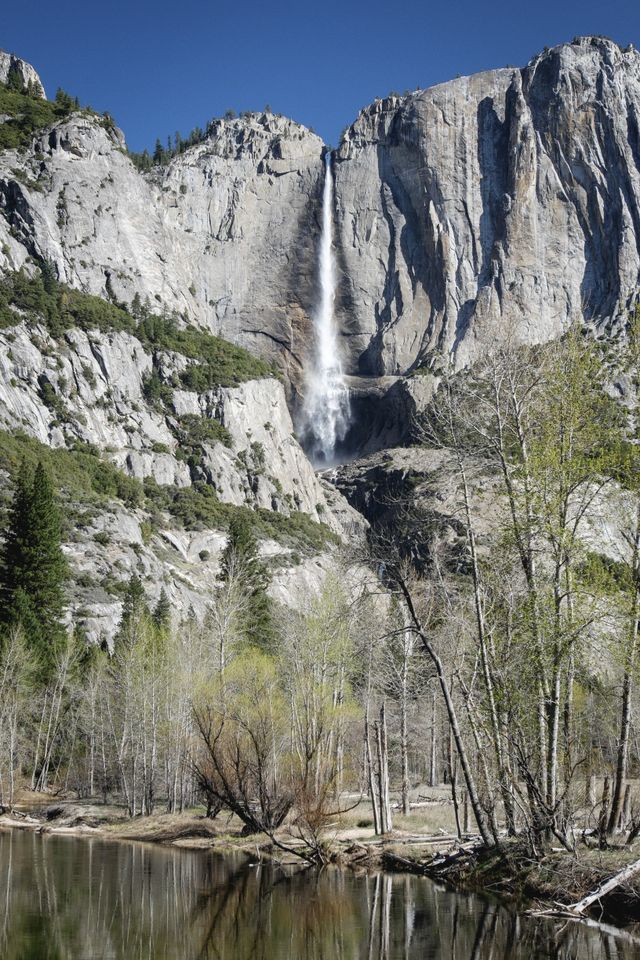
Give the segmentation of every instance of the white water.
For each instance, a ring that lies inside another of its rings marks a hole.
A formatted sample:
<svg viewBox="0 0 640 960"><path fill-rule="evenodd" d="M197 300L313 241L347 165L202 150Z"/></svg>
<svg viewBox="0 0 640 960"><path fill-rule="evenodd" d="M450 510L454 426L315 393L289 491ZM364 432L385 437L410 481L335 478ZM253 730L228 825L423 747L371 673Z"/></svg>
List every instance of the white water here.
<svg viewBox="0 0 640 960"><path fill-rule="evenodd" d="M335 460L337 446L344 440L348 429L350 416L348 390L345 382L340 355L334 315L334 305L336 289L336 274L333 247L333 175L330 153L326 154L325 161L325 174L322 209L322 226L319 256L320 301L314 317L314 346L313 359L307 374L304 404L302 414L302 440L311 458L314 462L330 464Z"/></svg>

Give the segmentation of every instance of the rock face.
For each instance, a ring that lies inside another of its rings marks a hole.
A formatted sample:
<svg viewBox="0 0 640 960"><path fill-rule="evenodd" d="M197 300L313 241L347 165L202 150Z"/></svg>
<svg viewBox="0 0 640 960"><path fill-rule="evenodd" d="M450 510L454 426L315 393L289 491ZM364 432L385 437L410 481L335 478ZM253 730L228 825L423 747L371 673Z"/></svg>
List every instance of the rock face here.
<svg viewBox="0 0 640 960"><path fill-rule="evenodd" d="M0 50L0 83L6 84L15 76L25 90L29 89L32 95L42 98L46 98L45 90L39 76L34 68L30 64L10 53Z"/></svg>
<svg viewBox="0 0 640 960"><path fill-rule="evenodd" d="M363 376L398 375L453 353L459 366L474 359L493 338L512 334L531 342L557 336L573 320L603 321L616 315L637 293L640 265L640 54L601 38L584 38L546 51L522 69L502 69L459 79L405 96L376 101L352 124L335 156L335 234L340 273L337 307L348 373ZM126 155L122 136L97 118L77 115L35 138L32 152L0 155L0 267L19 268L29 255L53 260L61 279L91 292L130 301L136 292L280 364L291 400L302 385L301 368L312 348L310 321L316 300L316 260L323 167L321 140L304 127L272 114L251 114L240 119L215 121L205 141L145 175L138 172Z"/></svg>
<svg viewBox="0 0 640 960"><path fill-rule="evenodd" d="M207 140L144 177L127 157L121 133L89 115L76 115L36 138L31 155L7 151L0 158L0 267L19 268L29 255L53 261L60 280L89 292L130 302L135 295L187 316L189 320L269 358L279 360L289 382L296 385L315 292L314 246L317 235L317 212L322 176L322 141L315 134L288 120L267 114L215 122Z"/></svg>
<svg viewBox="0 0 640 960"><path fill-rule="evenodd" d="M584 38L542 53L523 69L502 69L460 79L403 97L378 101L363 111L345 136L336 158L337 225L343 273L340 314L353 369L368 375L401 373L419 363L453 353L459 365L472 361L493 338L513 335L535 343L558 336L571 322L585 317L596 321L615 316L638 293L640 264L640 55L601 38Z"/></svg>

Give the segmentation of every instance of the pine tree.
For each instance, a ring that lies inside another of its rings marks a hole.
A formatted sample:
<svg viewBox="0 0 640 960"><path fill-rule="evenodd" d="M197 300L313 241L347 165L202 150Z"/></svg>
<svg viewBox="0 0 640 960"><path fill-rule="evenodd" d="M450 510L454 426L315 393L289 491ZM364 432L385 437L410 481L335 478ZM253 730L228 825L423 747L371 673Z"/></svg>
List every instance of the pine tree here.
<svg viewBox="0 0 640 960"><path fill-rule="evenodd" d="M55 293L57 289L57 276L55 267L51 260L44 259L40 265L40 270L44 288L46 293L51 295Z"/></svg>
<svg viewBox="0 0 640 960"><path fill-rule="evenodd" d="M17 62L12 61L9 68L7 76L7 84L8 89L18 93L25 94L26 90L21 70Z"/></svg>
<svg viewBox="0 0 640 960"><path fill-rule="evenodd" d="M237 576L246 587L247 595L246 611L242 615L241 631L247 643L267 650L272 642L274 630L272 616L272 604L267 592L271 577L265 564L259 558L258 547L252 525L248 517L243 514L231 520L228 542L222 554L220 579L225 583L233 576Z"/></svg>
<svg viewBox="0 0 640 960"><path fill-rule="evenodd" d="M130 579L124 597L122 615L115 641L123 639L129 639L133 637L137 625L144 619L149 617L149 610L147 605L145 592L140 578L133 574Z"/></svg>
<svg viewBox="0 0 640 960"><path fill-rule="evenodd" d="M169 631L171 624L171 610L170 603L165 590L162 588L158 601L154 609L152 620L157 629L163 631Z"/></svg>
<svg viewBox="0 0 640 960"><path fill-rule="evenodd" d="M48 675L55 664L56 656L64 644L66 635L63 619L65 604L63 584L68 569L61 547L61 522L52 483L42 463L38 464L32 477L24 461L17 479L2 556L0 579L0 597L2 601L2 618L6 624L22 624L27 642L38 656L43 674Z"/></svg>

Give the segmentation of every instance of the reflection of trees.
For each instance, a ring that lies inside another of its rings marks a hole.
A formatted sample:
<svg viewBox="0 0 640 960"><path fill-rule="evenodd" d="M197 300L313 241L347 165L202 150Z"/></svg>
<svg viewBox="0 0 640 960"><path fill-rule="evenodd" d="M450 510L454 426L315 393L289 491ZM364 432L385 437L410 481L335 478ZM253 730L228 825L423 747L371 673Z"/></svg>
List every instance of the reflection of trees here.
<svg viewBox="0 0 640 960"><path fill-rule="evenodd" d="M418 877L385 875L359 876L349 871L301 869L284 870L272 865L249 864L244 857L222 857L198 852L75 838L0 832L0 957L4 960L74 960L78 957L159 960L278 960L289 957L301 960L514 960L599 960L602 956L625 960L638 956L637 944L623 931L604 933L581 924L540 922L507 910L481 897L454 894Z"/></svg>

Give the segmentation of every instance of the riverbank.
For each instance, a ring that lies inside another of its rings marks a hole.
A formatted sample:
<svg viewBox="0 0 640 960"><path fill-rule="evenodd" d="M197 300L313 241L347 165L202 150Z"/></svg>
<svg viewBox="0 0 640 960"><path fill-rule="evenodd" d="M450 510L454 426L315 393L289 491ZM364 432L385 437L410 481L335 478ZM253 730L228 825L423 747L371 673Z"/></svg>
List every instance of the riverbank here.
<svg viewBox="0 0 640 960"><path fill-rule="evenodd" d="M429 877L459 891L489 893L502 901L514 903L520 909L542 910L574 904L640 856L633 846L601 850L579 846L575 854L554 848L538 861L530 859L521 841L505 841L500 850L487 850L472 835L461 840L441 826L433 833L424 833L427 818L414 820L424 828L422 832L398 829L384 838L376 837L365 817L342 818L325 832L325 847L330 863L360 871L400 871ZM281 846L265 835L243 836L241 824L235 817L221 814L213 821L197 809L180 814L159 814L131 819L120 806L62 800L53 804L49 802L27 803L0 817L0 829L32 830L44 833L95 836L107 839L162 844L193 850L199 849L241 853L254 860L271 861L287 866L302 865L305 845L293 830L281 829L275 837ZM635 875L594 905L589 915L618 924L640 924L640 874Z"/></svg>

